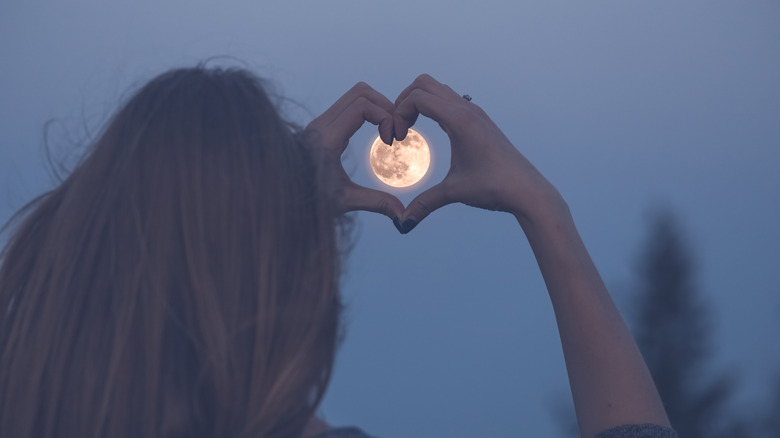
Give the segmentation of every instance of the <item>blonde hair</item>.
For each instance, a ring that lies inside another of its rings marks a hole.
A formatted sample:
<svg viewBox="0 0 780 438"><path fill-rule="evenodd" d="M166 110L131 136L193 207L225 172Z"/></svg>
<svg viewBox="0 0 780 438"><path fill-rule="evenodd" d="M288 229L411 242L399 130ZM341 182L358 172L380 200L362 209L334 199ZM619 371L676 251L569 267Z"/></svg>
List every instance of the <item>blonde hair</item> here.
<svg viewBox="0 0 780 438"><path fill-rule="evenodd" d="M339 329L339 253L333 213L317 182L317 172L310 156L265 93L259 80L245 70L193 68L168 71L141 88L114 116L80 164L59 186L28 205L0 260L0 356L0 436L159 437L298 437L323 395L331 374Z"/></svg>

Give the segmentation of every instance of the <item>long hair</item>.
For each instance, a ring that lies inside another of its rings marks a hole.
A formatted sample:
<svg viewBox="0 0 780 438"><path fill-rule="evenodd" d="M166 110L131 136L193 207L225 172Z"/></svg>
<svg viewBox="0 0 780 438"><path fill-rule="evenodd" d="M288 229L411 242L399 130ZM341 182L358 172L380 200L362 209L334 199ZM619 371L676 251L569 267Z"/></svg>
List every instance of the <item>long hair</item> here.
<svg viewBox="0 0 780 438"><path fill-rule="evenodd" d="M28 205L0 257L0 437L297 437L321 400L331 374L339 329L339 244L333 215L317 181L317 168L291 126L283 120L258 79L244 70L193 68L173 70L155 78L135 93L111 119L82 160L60 185Z"/></svg>

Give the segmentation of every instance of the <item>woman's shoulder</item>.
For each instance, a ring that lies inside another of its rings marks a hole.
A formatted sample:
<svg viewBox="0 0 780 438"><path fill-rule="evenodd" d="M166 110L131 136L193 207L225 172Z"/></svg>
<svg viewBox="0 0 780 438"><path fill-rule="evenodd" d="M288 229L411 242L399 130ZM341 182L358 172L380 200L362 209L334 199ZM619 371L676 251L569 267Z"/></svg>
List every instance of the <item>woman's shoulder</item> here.
<svg viewBox="0 0 780 438"><path fill-rule="evenodd" d="M360 429L356 427L336 427L324 431L317 435L313 438L376 438L367 434Z"/></svg>
<svg viewBox="0 0 780 438"><path fill-rule="evenodd" d="M639 425L626 425L613 428L600 433L594 438L678 438L677 433L672 429L652 424L641 424ZM340 427L329 429L315 436L314 438L374 438L364 432L360 429L355 427Z"/></svg>
<svg viewBox="0 0 780 438"><path fill-rule="evenodd" d="M678 438L677 433L672 429L652 424L633 424L620 426L607 430L598 434L595 438Z"/></svg>

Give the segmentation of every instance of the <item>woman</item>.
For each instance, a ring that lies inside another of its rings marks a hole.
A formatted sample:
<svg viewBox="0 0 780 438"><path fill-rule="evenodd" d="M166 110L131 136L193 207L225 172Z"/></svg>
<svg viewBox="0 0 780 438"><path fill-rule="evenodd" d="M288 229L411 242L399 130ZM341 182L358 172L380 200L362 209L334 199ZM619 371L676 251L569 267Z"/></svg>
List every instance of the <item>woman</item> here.
<svg viewBox="0 0 780 438"><path fill-rule="evenodd" d="M437 208L455 202L512 213L526 232L548 286L558 322L582 436L631 436L639 430L659 436L674 436L642 358L588 256L561 196L521 155L481 109L426 75L417 78L393 103L363 83L355 86L298 135L279 115L257 79L245 71L197 68L174 70L156 78L135 94L112 119L83 160L61 185L24 208L0 261L0 305L5 311L0 327L0 437L331 437L364 436L357 429L333 429L312 417L329 381L339 332L339 231L345 211L369 210L389 216L404 234ZM350 138L366 120L377 125L383 141L402 140L420 113L437 121L452 139L452 165L444 181L421 194L406 209L394 196L353 184L341 167L340 158ZM622 426L647 423L658 426Z"/></svg>

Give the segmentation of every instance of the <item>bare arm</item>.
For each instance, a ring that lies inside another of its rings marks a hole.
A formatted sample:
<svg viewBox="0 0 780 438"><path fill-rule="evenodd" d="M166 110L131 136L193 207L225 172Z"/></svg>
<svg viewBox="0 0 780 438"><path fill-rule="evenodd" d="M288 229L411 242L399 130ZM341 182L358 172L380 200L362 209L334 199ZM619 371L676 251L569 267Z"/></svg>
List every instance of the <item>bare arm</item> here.
<svg viewBox="0 0 780 438"><path fill-rule="evenodd" d="M567 208L562 201L548 211L544 209L532 220L524 218L519 219L533 250L545 281L553 306L558 326L581 436L590 437L608 428L624 424L652 423L669 427L668 419L648 370L634 340L611 299L576 229Z"/></svg>
<svg viewBox="0 0 780 438"><path fill-rule="evenodd" d="M667 416L640 352L608 293L577 231L567 206L557 191L519 152L480 108L428 76L422 75L398 97L394 114L395 135L401 139L420 113L437 121L451 138L452 158L450 171L442 182L419 195L407 208L402 218L403 232L407 232L434 210L449 203L460 202L477 207L509 212L516 216L530 243L547 286L558 325L581 436L589 437L617 425L647 423L669 426Z"/></svg>

